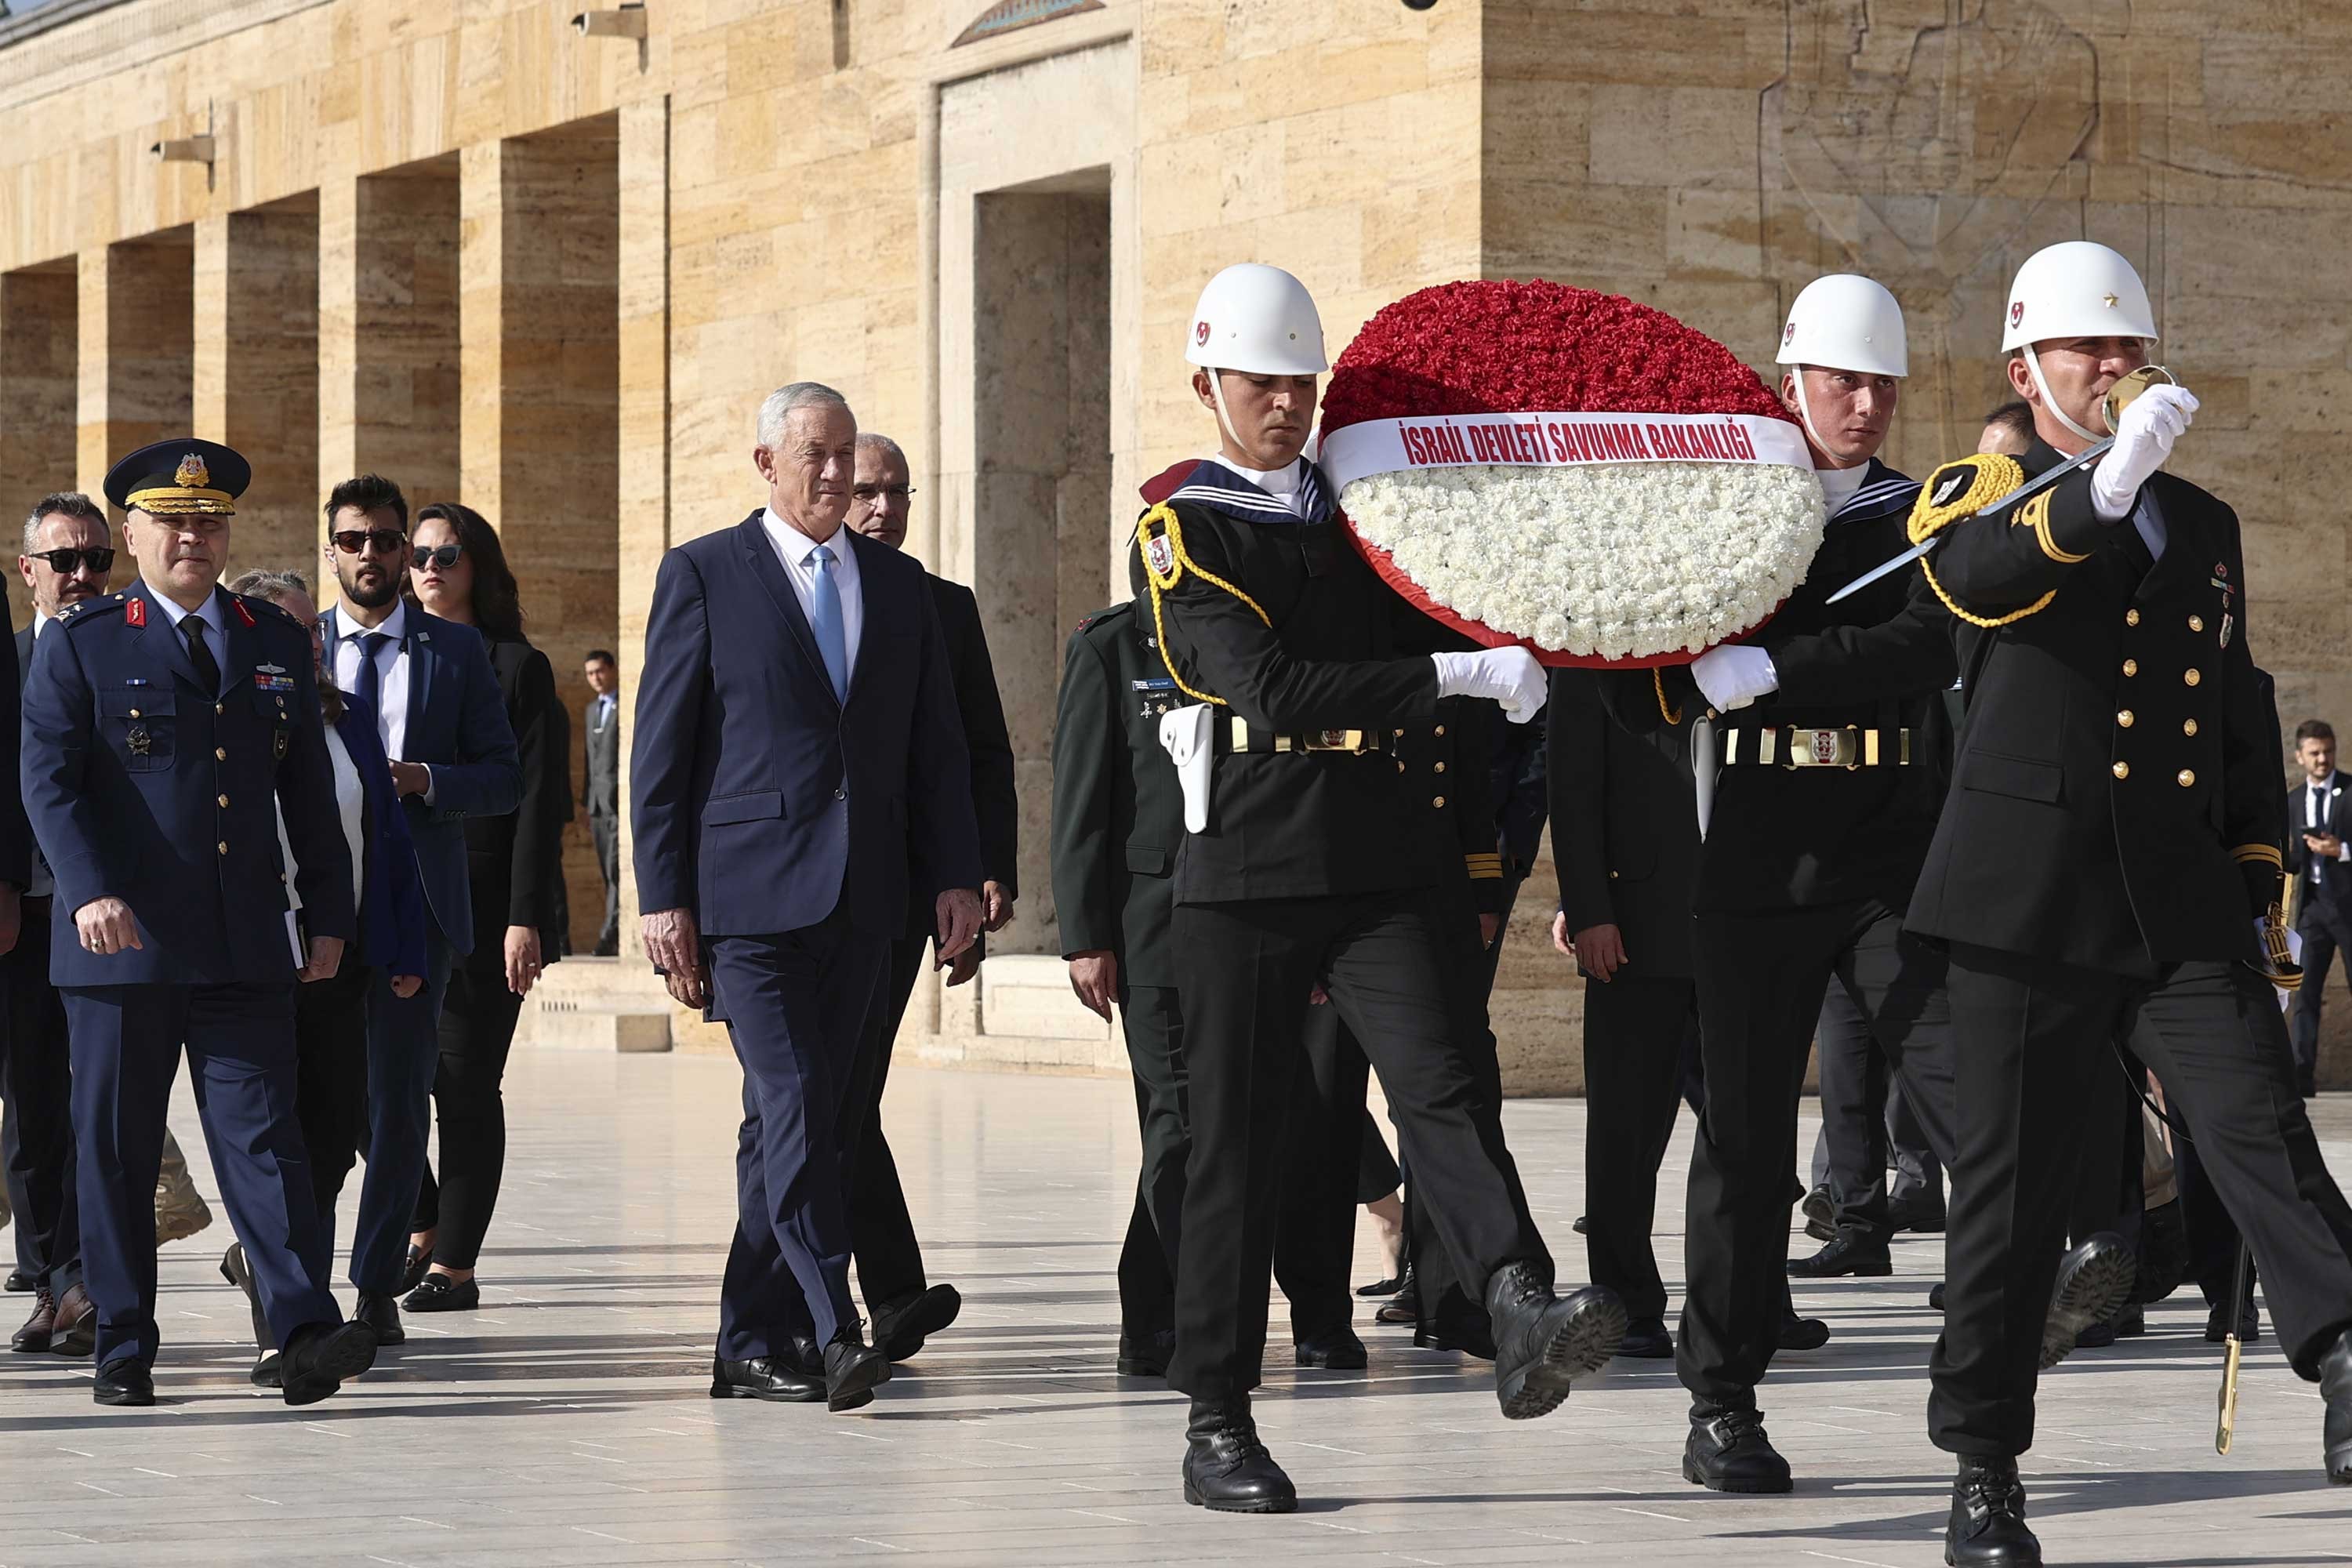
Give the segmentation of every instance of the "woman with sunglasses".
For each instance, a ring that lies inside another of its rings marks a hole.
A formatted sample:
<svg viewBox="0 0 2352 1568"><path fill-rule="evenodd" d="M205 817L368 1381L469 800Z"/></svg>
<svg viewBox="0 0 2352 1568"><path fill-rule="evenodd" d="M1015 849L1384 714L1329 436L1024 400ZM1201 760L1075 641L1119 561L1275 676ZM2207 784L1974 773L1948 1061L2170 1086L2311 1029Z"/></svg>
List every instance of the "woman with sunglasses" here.
<svg viewBox="0 0 2352 1568"><path fill-rule="evenodd" d="M520 805L511 816L468 817L465 827L477 942L473 952L451 974L439 1023L439 1058L434 1088L439 1131L439 1180L426 1168L413 1220L404 1310L413 1312L469 1310L480 1305L475 1268L500 1185L507 1136L500 1082L524 996L565 945L561 837L572 814L569 716L558 697L551 665L524 637L518 586L497 532L477 510L455 502L421 508L412 528L407 593L427 613L478 629L487 643L517 742L523 784Z"/></svg>

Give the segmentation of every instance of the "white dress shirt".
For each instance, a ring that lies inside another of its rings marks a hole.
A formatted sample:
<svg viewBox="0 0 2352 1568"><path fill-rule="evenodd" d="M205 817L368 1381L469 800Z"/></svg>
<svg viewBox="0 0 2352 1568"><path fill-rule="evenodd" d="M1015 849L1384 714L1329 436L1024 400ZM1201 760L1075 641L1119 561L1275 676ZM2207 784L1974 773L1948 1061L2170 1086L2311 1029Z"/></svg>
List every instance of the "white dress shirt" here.
<svg viewBox="0 0 2352 1568"><path fill-rule="evenodd" d="M820 542L797 531L772 508L765 510L762 521L765 533L778 555L803 613L814 623L815 569L811 558ZM841 603L844 642L847 669L854 674L859 651L863 621L862 592L856 559L845 527L837 530L830 540L823 542L835 557L831 574Z"/></svg>
<svg viewBox="0 0 2352 1568"><path fill-rule="evenodd" d="M217 593L208 596L201 606L194 610L183 608L164 595L151 591L151 597L170 623L173 634L184 644L185 635L181 629L184 621L193 615L204 628L204 638L224 679L228 679L227 635L221 617Z"/></svg>
<svg viewBox="0 0 2352 1568"><path fill-rule="evenodd" d="M362 689L360 678L365 637L374 632L385 635L389 640L377 646L375 653L380 682L377 726L388 759L407 762L404 749L408 682L408 661L404 600L396 603L389 616L375 628L361 627L345 614L337 613L334 623L338 635L332 653L335 683L343 692L357 694Z"/></svg>
<svg viewBox="0 0 2352 1568"><path fill-rule="evenodd" d="M2307 777L2302 788L2304 799L2303 826L2305 831L2322 833L2332 831L2330 807L2333 795L2339 787L2340 773L2333 772L2326 782L2315 784ZM2311 883L2316 887L2322 881L2322 862L2313 856L2309 871ZM2341 844L2336 858L2340 861L2352 863L2352 839Z"/></svg>

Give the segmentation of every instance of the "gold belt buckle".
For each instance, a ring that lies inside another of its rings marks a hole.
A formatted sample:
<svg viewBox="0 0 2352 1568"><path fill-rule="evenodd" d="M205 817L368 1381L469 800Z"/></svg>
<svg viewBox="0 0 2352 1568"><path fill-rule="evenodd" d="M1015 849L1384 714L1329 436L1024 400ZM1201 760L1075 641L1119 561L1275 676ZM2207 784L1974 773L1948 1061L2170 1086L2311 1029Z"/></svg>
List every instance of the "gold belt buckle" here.
<svg viewBox="0 0 2352 1568"><path fill-rule="evenodd" d="M1790 768L1831 766L1856 770L1862 765L1860 731L1855 726L1840 729L1790 728L1789 752L1785 765Z"/></svg>
<svg viewBox="0 0 2352 1568"><path fill-rule="evenodd" d="M1339 751L1360 752L1364 750L1364 731L1360 729L1318 731L1303 737L1303 748L1308 751Z"/></svg>

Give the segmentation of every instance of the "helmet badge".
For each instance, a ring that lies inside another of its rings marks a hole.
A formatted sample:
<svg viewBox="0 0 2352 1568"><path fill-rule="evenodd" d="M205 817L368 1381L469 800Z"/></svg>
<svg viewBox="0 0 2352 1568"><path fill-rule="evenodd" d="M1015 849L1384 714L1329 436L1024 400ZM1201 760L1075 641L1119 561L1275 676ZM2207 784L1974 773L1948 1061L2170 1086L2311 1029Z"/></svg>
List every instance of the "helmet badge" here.
<svg viewBox="0 0 2352 1568"><path fill-rule="evenodd" d="M2024 310L2024 301L2021 299L2011 302L2010 310L2010 323L2013 328L2021 322Z"/></svg>
<svg viewBox="0 0 2352 1568"><path fill-rule="evenodd" d="M1204 319L1196 322L1194 332L1196 344L1205 345L1209 340L1212 329L1209 321Z"/></svg>

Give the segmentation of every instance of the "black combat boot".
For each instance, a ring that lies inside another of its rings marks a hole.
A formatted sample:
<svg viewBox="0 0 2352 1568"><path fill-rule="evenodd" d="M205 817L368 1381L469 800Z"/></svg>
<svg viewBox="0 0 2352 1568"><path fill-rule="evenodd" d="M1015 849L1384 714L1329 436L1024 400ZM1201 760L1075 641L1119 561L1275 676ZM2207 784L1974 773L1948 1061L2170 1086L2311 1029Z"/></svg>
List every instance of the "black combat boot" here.
<svg viewBox="0 0 2352 1568"><path fill-rule="evenodd" d="M1192 1405L1182 1471L1185 1501L1214 1510L1251 1513L1285 1513L1296 1510L1297 1500L1295 1487L1258 1438L1246 1394L1222 1400L1195 1399Z"/></svg>
<svg viewBox="0 0 2352 1568"><path fill-rule="evenodd" d="M1733 1493L1759 1494L1790 1492L1793 1486L1790 1466L1770 1443L1759 1411L1751 1407L1702 1406L1694 1410L1682 1466L1685 1479L1710 1489Z"/></svg>
<svg viewBox="0 0 2352 1568"><path fill-rule="evenodd" d="M2043 1560L2038 1541L2024 1522L2026 1496L2013 1458L1960 1456L1947 1536L1945 1561L1954 1568L2038 1568Z"/></svg>
<svg viewBox="0 0 2352 1568"><path fill-rule="evenodd" d="M1514 1262L1498 1270L1488 1284L1486 1303L1494 1331L1497 1399L1506 1418L1527 1419L1547 1415L1568 1397L1572 1382L1605 1367L1623 1339L1628 1319L1621 1299L1604 1287L1589 1286L1564 1299L1557 1297L1541 1273L1528 1262Z"/></svg>
<svg viewBox="0 0 2352 1568"><path fill-rule="evenodd" d="M2324 1438L2328 1479L2336 1485L2352 1485L2352 1329L2342 1334L2320 1365L2320 1388L2325 1410Z"/></svg>
<svg viewBox="0 0 2352 1568"><path fill-rule="evenodd" d="M2074 1349L2084 1331L2101 1321L2116 1316L2128 1303L2137 1276L2137 1262L2121 1237L2105 1232L2095 1234L2063 1258L2043 1332L2039 1366L2045 1372L2058 1363Z"/></svg>

